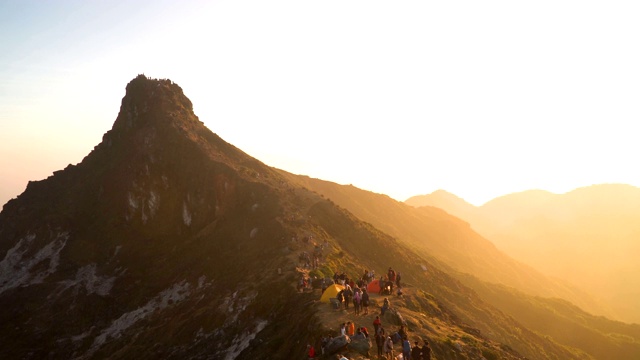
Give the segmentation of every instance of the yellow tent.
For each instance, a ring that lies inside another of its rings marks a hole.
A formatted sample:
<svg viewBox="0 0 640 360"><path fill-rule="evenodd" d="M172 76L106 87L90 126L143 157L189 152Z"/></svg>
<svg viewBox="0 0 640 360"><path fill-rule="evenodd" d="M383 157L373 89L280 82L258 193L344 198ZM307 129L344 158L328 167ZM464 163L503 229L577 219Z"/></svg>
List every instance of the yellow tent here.
<svg viewBox="0 0 640 360"><path fill-rule="evenodd" d="M332 284L325 290L320 299L321 302L329 303L331 298L336 298L337 295L339 291L343 290L345 287L341 285L337 284Z"/></svg>

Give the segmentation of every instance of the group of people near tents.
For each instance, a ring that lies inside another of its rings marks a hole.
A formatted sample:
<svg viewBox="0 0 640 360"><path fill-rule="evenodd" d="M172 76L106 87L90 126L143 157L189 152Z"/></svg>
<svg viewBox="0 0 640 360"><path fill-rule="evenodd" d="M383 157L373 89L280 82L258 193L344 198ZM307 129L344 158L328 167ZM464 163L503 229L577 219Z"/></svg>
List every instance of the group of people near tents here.
<svg viewBox="0 0 640 360"><path fill-rule="evenodd" d="M375 293L382 295L393 295L394 283L397 289L396 295L401 296L403 295L401 283L401 274L389 267L387 274L376 280L374 271L366 271L358 280L354 280L348 277L344 272L341 274L335 273L333 279L333 285L331 280L323 279L322 284L322 295L320 301L332 303L336 309L340 309L344 307L346 311L352 303L356 315L367 315L370 300L368 294Z"/></svg>
<svg viewBox="0 0 640 360"><path fill-rule="evenodd" d="M357 280L350 279L344 272L340 274L334 273L333 283L328 285L323 279L322 288L322 295L320 301L330 303L337 309L343 309L348 310L350 305L353 304L355 315L367 315L370 301L369 294L374 293L382 295L391 295L395 286L398 296L402 296L401 274L397 272L390 266L386 274L377 279L374 271L366 270L362 276ZM426 340L421 348L416 340L412 346L408 339L408 333L403 325L394 333L388 334L382 325L380 316L384 316L385 312L392 307L389 298L385 297L380 308L380 313L373 322L374 330L371 335L365 326L356 327L354 323L349 321L341 324L340 329L340 336L347 336L354 340L374 338L378 355L387 359L394 359L394 344L402 344L403 359L420 360L431 360L431 350ZM322 344L326 343L331 337L323 338ZM324 345L321 346L324 354ZM332 282L329 278L328 283Z"/></svg>
<svg viewBox="0 0 640 360"><path fill-rule="evenodd" d="M356 326L354 322L349 321L345 322L340 325L340 333L339 337L348 338L352 341L363 340L374 338L379 358L383 358L391 360L396 358L396 344L400 344L400 351L397 353L402 353L403 360L431 360L431 349L427 341L423 339L423 345L419 347L419 341L415 340L413 346L408 339L409 335L405 327L402 324L399 329L392 333L387 333L381 321L380 316L376 316L373 322L373 329L374 333L370 334L368 330L365 326ZM328 356L326 348L334 338L329 335L321 338L321 353ZM337 359L343 355L338 355Z"/></svg>

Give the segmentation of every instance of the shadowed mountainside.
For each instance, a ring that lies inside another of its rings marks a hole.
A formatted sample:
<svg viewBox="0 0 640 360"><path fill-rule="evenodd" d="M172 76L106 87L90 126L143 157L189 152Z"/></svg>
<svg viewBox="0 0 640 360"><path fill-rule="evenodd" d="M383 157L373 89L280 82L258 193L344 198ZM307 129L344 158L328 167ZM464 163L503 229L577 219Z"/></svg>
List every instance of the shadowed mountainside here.
<svg viewBox="0 0 640 360"><path fill-rule="evenodd" d="M640 298L640 280L636 275L640 270L640 265L637 260L640 253L640 246L637 240L640 235L640 189L629 185L615 184L604 184L581 188L560 195L536 190L501 196L477 208L470 204L460 206L460 201L451 201L451 196L443 197L440 192L411 198L405 202L414 206L436 206L469 222L472 227L492 241L501 249L515 258L528 264L543 272L571 282L598 298L611 309L610 314L627 321L640 323L640 309L636 306Z"/></svg>
<svg viewBox="0 0 640 360"><path fill-rule="evenodd" d="M329 245L317 274L325 276L342 269L356 275L366 268L384 269L392 263L401 267L408 294L397 310L407 314L407 324L414 335L431 340L437 359L529 358L534 359L587 359L591 356L535 333L482 300L476 293L394 238L355 217L351 213L303 187L284 172L266 166L216 136L199 121L180 87L168 80L153 80L140 75L128 84L117 119L102 141L82 162L58 171L45 180L29 183L25 192L7 203L0 214L0 357L27 359L55 358L76 359L277 359L305 357L305 346L329 330L314 293L295 291L302 270L297 267L299 256L317 244Z"/></svg>

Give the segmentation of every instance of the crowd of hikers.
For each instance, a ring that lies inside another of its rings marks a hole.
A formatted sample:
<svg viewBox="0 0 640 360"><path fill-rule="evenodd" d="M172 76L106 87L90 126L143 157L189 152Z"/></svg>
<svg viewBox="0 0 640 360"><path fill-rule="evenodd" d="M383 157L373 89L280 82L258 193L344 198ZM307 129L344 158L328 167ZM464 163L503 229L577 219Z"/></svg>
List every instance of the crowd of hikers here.
<svg viewBox="0 0 640 360"><path fill-rule="evenodd" d="M373 334L371 334L365 326L355 326L354 322L348 321L340 324L340 337L348 336L351 341L366 340L375 341L378 357L389 360L398 359L400 353L403 360L431 360L431 349L427 340L422 340L422 347L416 339L412 345L408 339L409 335L405 327L402 324L397 331L392 332L388 332L383 325L381 321L380 316L376 316L373 322ZM307 345L308 355L308 359L314 359L318 355L328 355L326 349L333 338L330 334L320 339L320 354L316 354L315 349L311 344ZM348 359L340 354L336 354L335 359ZM396 357L396 348L400 348ZM399 344L399 346L394 345Z"/></svg>
<svg viewBox="0 0 640 360"><path fill-rule="evenodd" d="M407 330L403 324L395 331L389 331L383 326L381 318L391 307L390 297L384 297L383 301L379 308L381 313L376 314L372 324L374 332L370 332L366 326L358 325L351 321L341 322L339 328L339 334L336 338L329 335L320 338L320 351L318 355L313 345L307 345L308 359L313 359L320 354L325 359L349 360L340 353L327 358L331 354L327 352L327 346L333 341L340 338L348 338L351 343L359 341L368 341L372 349L376 349L378 357L390 360L401 358L405 360L431 360L431 350L427 340L422 340L422 345L417 341L411 344ZM367 287L373 281L378 280L374 270L367 270L357 279L350 278L343 272L334 274L332 281L322 281L322 294L332 282L344 287L337 293L335 299L331 299L336 309L342 309L349 312L352 307L354 316L362 316L369 315L371 300ZM378 296L393 295L395 287L397 297L403 295L401 277L400 273L389 267L387 273L379 278Z"/></svg>
<svg viewBox="0 0 640 360"><path fill-rule="evenodd" d="M364 274L356 280L348 277L344 272L340 274L336 272L333 277L333 283L341 285L345 287L337 296L338 302L344 305L345 309L347 309L352 302L357 316L364 309L364 315L368 314L369 295L367 292L367 287L370 282L376 280L375 271L371 270L365 270ZM393 295L395 285L397 297L403 295L401 280L401 274L395 272L392 267L389 267L387 274L380 277L378 281L379 286L378 295ZM324 292L329 284L323 280L322 285L322 292Z"/></svg>

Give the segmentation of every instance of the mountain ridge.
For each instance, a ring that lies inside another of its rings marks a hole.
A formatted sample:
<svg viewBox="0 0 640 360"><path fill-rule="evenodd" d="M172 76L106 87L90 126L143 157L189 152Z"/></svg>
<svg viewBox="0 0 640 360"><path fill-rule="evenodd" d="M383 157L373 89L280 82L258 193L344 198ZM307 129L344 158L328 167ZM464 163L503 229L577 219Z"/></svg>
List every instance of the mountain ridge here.
<svg viewBox="0 0 640 360"><path fill-rule="evenodd" d="M320 335L336 330L319 319L318 289L297 292L302 255L325 244L322 261L314 273L324 278L339 270L361 275L363 269L373 268L384 271L390 263L402 270L408 291L400 311L406 310L409 330L432 341L437 359L488 358L592 359L592 355L534 332L482 299L476 292L437 267L442 263L426 252L419 253L399 240L301 184L300 178L261 163L214 134L199 121L181 89L171 82L138 76L130 83L113 127L81 163L69 166L44 180L30 183L22 194L5 205L0 213L0 329L2 358L126 359L131 358L198 359L274 359L305 356L305 343L316 343ZM448 216L438 234L468 232L468 224ZM428 208L427 213L439 218L445 212ZM355 198L374 205L378 199ZM401 229L402 223L387 226Z"/></svg>
<svg viewBox="0 0 640 360"><path fill-rule="evenodd" d="M633 257L637 252L633 234L640 234L640 205L640 188L626 184L599 184L578 188L560 195L546 192L522 192L497 198L479 207L468 207L464 213L457 203L448 203L437 197L413 197L409 203L415 206L424 205L435 205L467 221L478 231L510 255L550 275L565 279L603 300L611 310L608 315L625 321L640 322L640 313L631 305L640 298L640 293L630 291L640 285L629 275L635 270L639 270Z"/></svg>

